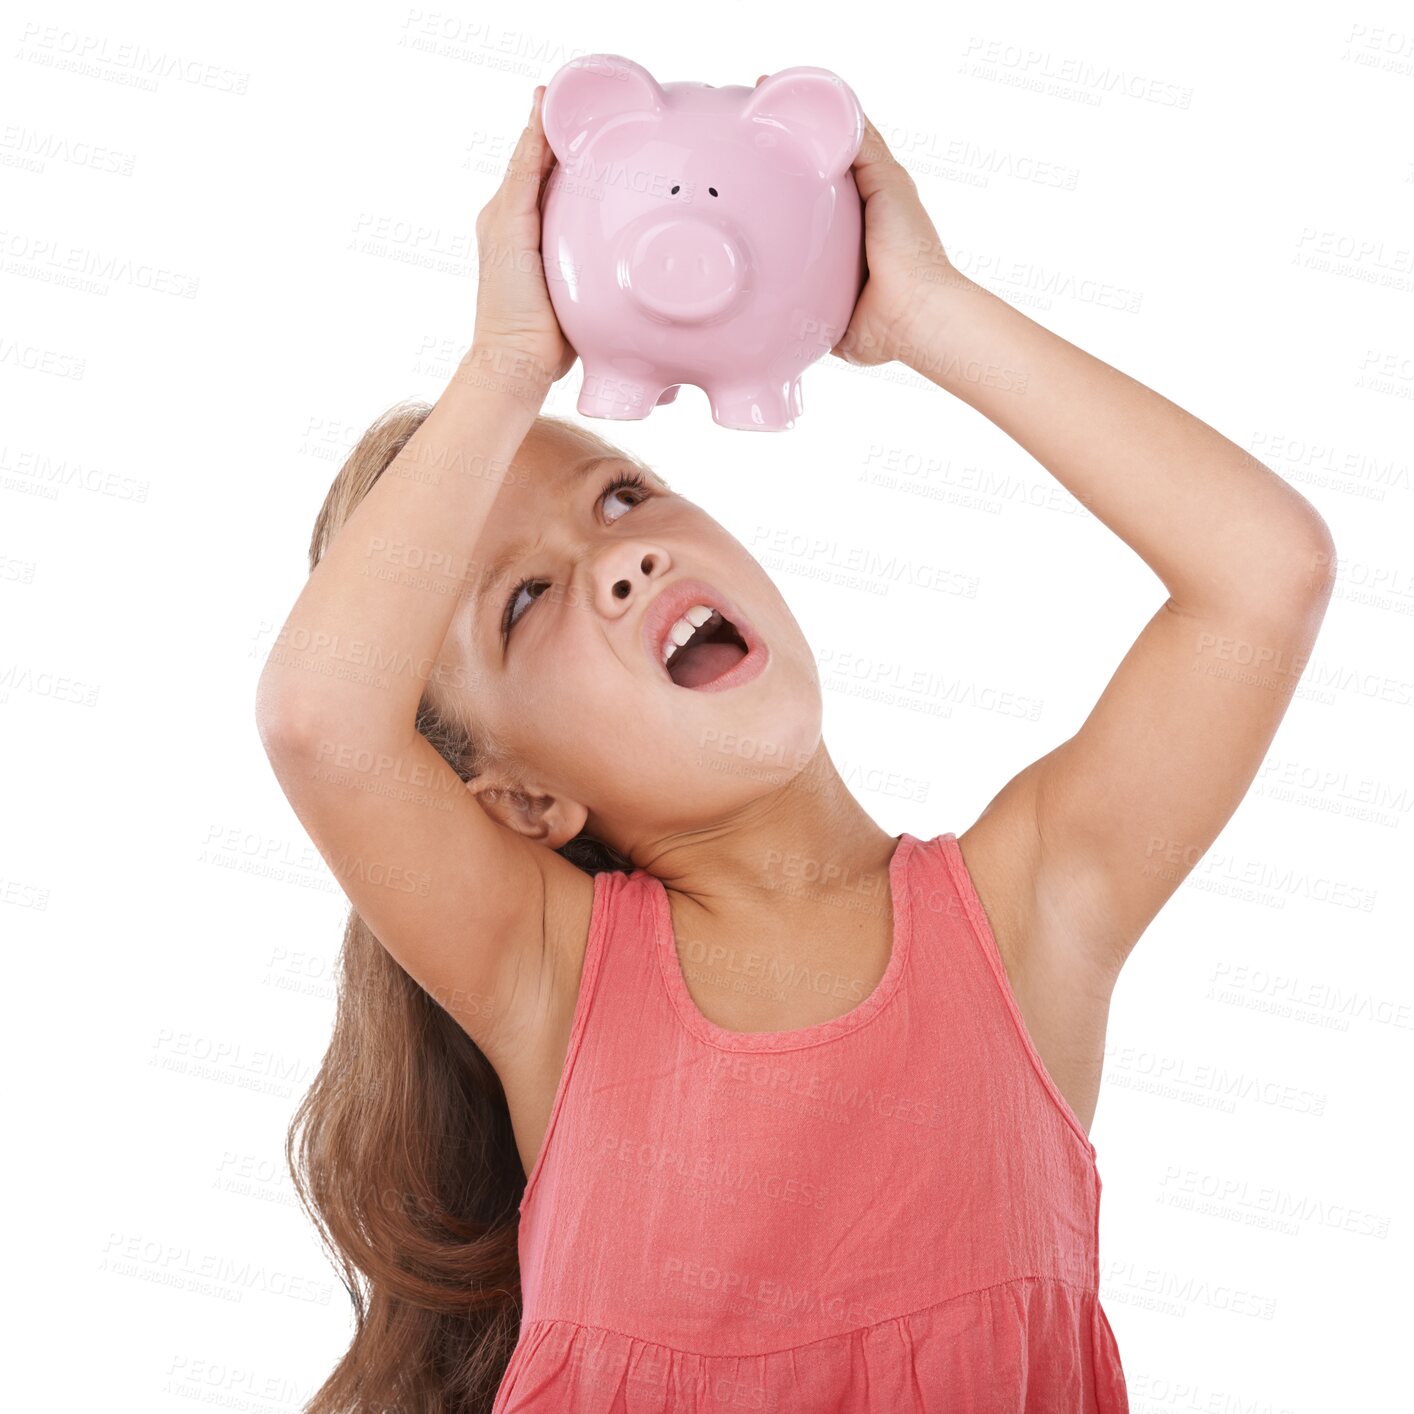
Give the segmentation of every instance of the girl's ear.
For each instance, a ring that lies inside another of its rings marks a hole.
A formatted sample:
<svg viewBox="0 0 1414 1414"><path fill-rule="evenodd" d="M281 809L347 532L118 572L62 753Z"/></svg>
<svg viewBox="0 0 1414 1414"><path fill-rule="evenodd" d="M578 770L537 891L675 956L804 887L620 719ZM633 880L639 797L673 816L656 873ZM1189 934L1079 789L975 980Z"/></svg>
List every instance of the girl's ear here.
<svg viewBox="0 0 1414 1414"><path fill-rule="evenodd" d="M522 835L555 849L579 835L587 822L588 810L583 804L543 792L533 785L518 782L487 772L466 782L466 787L491 818Z"/></svg>

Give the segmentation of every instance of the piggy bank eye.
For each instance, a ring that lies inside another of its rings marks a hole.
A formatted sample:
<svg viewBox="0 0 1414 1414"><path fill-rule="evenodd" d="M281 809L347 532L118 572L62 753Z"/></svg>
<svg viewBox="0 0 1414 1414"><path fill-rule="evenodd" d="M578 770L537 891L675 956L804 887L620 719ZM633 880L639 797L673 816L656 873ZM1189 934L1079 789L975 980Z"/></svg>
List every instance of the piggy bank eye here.
<svg viewBox="0 0 1414 1414"><path fill-rule="evenodd" d="M671 189L670 194L676 195L680 189L680 186L675 184Z"/></svg>
<svg viewBox="0 0 1414 1414"><path fill-rule="evenodd" d="M709 187L709 194L715 197L719 196L717 190L713 187Z"/></svg>

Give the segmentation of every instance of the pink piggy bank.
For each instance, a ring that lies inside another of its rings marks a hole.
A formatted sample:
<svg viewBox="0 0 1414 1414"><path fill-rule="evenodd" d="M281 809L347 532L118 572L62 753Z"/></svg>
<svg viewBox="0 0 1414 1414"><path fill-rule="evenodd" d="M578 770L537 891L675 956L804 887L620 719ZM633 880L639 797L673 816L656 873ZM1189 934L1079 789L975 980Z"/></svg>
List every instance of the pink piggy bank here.
<svg viewBox="0 0 1414 1414"><path fill-rule="evenodd" d="M581 358L584 376L576 410L589 417L640 421L688 382L705 390L715 422L730 429L787 430L802 410L800 374L844 335L865 277L862 203L850 168L863 139L863 114L854 93L837 75L815 66L786 68L753 88L686 82L659 84L643 67L619 55L599 54L574 59L552 75L542 99L542 122L557 164L543 194L541 254L550 297L561 328Z"/></svg>

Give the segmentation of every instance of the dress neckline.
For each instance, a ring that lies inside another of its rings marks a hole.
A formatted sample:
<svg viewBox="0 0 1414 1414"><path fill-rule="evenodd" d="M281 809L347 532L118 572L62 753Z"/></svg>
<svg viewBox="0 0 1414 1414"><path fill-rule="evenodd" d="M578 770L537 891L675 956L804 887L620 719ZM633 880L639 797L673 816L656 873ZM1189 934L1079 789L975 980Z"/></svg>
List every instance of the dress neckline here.
<svg viewBox="0 0 1414 1414"><path fill-rule="evenodd" d="M719 1026L702 1013L687 988L677 948L669 899L664 884L645 869L634 870L631 877L645 879L653 900L654 928L653 946L658 957L663 980L674 1009L686 1029L703 1042L727 1051L777 1051L813 1046L849 1035L872 1020L893 997L903 977L913 933L913 901L905 882L909 856L920 841L907 831L893 837L898 841L890 859L888 873L892 918L892 939L889 960L881 978L869 995L846 1013L806 1027L780 1031L739 1032Z"/></svg>

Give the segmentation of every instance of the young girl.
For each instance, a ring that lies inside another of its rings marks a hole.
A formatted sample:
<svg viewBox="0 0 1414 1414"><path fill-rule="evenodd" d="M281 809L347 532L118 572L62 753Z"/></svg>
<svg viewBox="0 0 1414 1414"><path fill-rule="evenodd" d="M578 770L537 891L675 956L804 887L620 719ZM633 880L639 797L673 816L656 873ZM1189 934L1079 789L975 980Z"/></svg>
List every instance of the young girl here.
<svg viewBox="0 0 1414 1414"><path fill-rule="evenodd" d="M476 220L482 271L472 347L435 405L397 405L364 435L330 489L310 546L311 573L260 680L258 726L280 784L351 901L333 1043L291 1129L289 1157L301 1196L343 1270L356 1313L354 1340L309 1411L830 1411L1077 1414L1128 1408L1120 1354L1098 1296L1099 1175L1091 1142L1110 992L1131 947L1233 814L1273 737L1325 611L1335 560L1323 519L1274 473L1172 403L1036 324L953 268L907 174L870 124L853 172L865 205L868 278L836 355L856 365L901 360L1003 428L1150 565L1169 590L1077 733L1009 781L965 832L890 835L848 794L821 739L822 692L811 649L775 584L738 540L653 471L570 421L538 415L545 393L576 361L553 316L539 259L539 198L553 163L538 116L541 88L501 186ZM1271 665L1265 673L1230 672L1231 643Z"/></svg>

